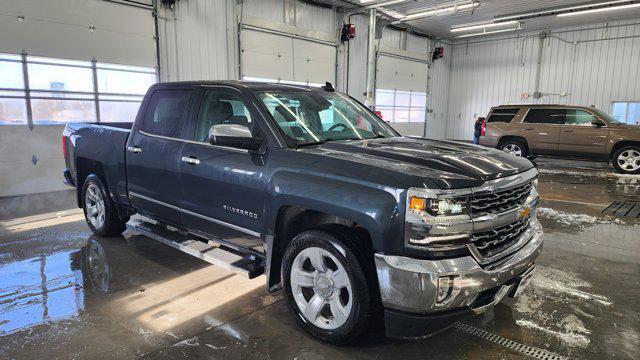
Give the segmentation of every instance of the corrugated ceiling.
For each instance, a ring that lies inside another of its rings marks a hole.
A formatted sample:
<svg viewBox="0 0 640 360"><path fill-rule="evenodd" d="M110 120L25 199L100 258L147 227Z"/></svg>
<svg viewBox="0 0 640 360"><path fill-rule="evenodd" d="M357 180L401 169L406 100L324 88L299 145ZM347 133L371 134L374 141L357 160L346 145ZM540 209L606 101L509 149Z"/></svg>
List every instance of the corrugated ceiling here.
<svg viewBox="0 0 640 360"><path fill-rule="evenodd" d="M407 22L414 28L429 34L444 38L452 38L449 29L453 26L483 21L491 21L495 16L576 4L583 4L586 0L478 0L482 4L472 12L470 11L425 18ZM599 23L611 21L632 19L636 18L640 20L640 8L560 18L555 16L550 16L527 20L523 24L523 31L539 30L587 24ZM386 7L404 14L418 11L418 10L452 2L452 0L412 0L398 4ZM353 10L359 8L359 0L324 0L319 2L332 5L341 6L348 10Z"/></svg>

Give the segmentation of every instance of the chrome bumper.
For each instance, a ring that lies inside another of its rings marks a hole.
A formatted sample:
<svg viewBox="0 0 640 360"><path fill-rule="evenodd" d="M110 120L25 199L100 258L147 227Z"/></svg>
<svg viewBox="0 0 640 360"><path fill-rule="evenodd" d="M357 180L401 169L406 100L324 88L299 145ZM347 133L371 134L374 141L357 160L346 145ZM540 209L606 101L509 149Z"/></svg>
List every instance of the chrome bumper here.
<svg viewBox="0 0 640 360"><path fill-rule="evenodd" d="M511 292L513 284L508 282L531 267L541 251L543 242L543 231L535 216L531 221L529 230L521 236L530 238L520 240L527 243L508 257L484 268L471 256L442 260L423 260L404 257L375 254L375 262L383 305L387 308L409 312L425 314L465 307L479 313L495 305L505 296ZM437 279L441 276L455 276L452 294L443 303L436 303ZM492 300L476 302L483 292L492 289L496 290Z"/></svg>

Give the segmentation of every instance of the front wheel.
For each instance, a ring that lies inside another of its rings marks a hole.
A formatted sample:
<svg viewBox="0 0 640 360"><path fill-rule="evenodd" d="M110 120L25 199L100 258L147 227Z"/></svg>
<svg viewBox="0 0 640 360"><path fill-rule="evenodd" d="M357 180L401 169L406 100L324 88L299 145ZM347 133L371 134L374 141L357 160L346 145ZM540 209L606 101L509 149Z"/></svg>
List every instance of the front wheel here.
<svg viewBox="0 0 640 360"><path fill-rule="evenodd" d="M625 146L617 150L614 154L612 160L614 166L617 171L624 174L640 174L640 147L632 145L628 145L630 146Z"/></svg>
<svg viewBox="0 0 640 360"><path fill-rule="evenodd" d="M297 235L289 244L285 252L282 267L285 299L288 307L301 327L310 334L326 342L337 345L350 343L357 339L362 332L370 317L372 295L365 274L358 258L344 239L322 230L310 230Z"/></svg>
<svg viewBox="0 0 640 360"><path fill-rule="evenodd" d="M500 149L503 151L513 155L522 157L527 156L527 152L526 148L522 142L513 140L509 140L504 142L500 145Z"/></svg>
<svg viewBox="0 0 640 360"><path fill-rule="evenodd" d="M92 174L87 177L84 183L82 195L83 203L83 208L86 221L89 227L94 234L101 236L115 236L120 234L125 231L126 227L125 222L119 218L113 200L109 197L107 189L98 176Z"/></svg>

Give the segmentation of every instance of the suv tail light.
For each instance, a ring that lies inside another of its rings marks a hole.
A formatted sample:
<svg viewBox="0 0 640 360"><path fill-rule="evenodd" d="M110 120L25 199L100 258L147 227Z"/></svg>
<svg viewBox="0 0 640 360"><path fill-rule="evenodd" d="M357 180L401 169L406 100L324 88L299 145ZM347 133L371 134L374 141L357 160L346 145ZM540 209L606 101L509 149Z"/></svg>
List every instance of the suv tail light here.
<svg viewBox="0 0 640 360"><path fill-rule="evenodd" d="M482 125L481 132L481 136L485 136L486 128L486 122L483 122Z"/></svg>
<svg viewBox="0 0 640 360"><path fill-rule="evenodd" d="M68 153L67 144L67 137L63 135L62 138L62 149L64 158L67 158L67 151Z"/></svg>

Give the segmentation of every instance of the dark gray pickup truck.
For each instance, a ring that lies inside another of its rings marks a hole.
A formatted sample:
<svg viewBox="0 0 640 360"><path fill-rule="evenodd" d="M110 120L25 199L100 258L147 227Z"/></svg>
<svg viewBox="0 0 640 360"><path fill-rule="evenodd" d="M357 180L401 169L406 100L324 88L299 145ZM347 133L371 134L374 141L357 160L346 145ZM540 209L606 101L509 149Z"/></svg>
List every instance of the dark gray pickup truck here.
<svg viewBox="0 0 640 360"><path fill-rule="evenodd" d="M205 260L253 277L265 274L269 291L283 290L287 305L303 329L326 342L341 344L353 341L370 325L383 325L388 336L407 338L423 337L445 328L464 315L483 312L508 296L517 296L530 277L543 244L542 230L536 218L538 172L529 160L492 149L455 142L403 137L355 99L334 91L330 84L321 88L227 81L154 84L148 91L133 124L69 124L63 133L63 149L66 160L65 181L77 188L78 206L84 209L88 225L96 235L113 236L122 233L127 227Z"/></svg>

